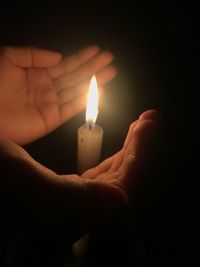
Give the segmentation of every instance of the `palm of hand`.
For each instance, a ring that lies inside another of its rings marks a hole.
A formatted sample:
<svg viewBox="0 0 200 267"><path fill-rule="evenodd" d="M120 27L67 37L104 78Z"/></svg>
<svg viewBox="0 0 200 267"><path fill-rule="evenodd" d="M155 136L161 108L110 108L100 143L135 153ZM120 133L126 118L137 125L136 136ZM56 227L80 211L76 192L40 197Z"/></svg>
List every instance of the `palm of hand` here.
<svg viewBox="0 0 200 267"><path fill-rule="evenodd" d="M6 132L7 130L9 139L13 140L13 136L17 143L25 143L30 140L34 140L37 136L41 136L55 128L59 125L59 100L54 87L53 83L50 79L45 69L25 69L12 67L8 70L9 76L8 82L3 95L1 91L1 97L3 101L1 108L1 125L2 123ZM13 90L10 92L7 88Z"/></svg>
<svg viewBox="0 0 200 267"><path fill-rule="evenodd" d="M103 218L107 214L111 214L118 211L128 204L128 197L130 193L137 189L137 183L141 181L143 167L148 159L148 151L151 151L151 144L154 133L155 127L159 117L158 113L154 111L147 111L140 116L140 118L131 125L123 147L119 152L104 161L97 166L87 171L80 176L75 174L67 175L59 175L37 162L21 147L11 142L4 140L0 140L0 154L2 165L2 173L6 173L6 179L1 179L4 201L5 205L10 205L19 207L27 213L27 217L39 222L50 227L63 227L64 230L67 224L73 239L78 235L83 234L89 224L99 218Z"/></svg>
<svg viewBox="0 0 200 267"><path fill-rule="evenodd" d="M100 53L98 47L89 47L61 61L59 57L53 59L48 62L43 61L35 63L33 61L28 63L28 67L24 67L14 60L12 54L8 56L3 55L0 59L0 77L2 85L0 89L0 104L1 113L0 117L1 135L19 144L24 144L32 141L50 132L75 115L83 109L85 105L85 96L88 86L89 79L93 73L98 72L100 85L112 79L115 75L115 69L111 66L107 66L112 60L112 56L108 52Z"/></svg>

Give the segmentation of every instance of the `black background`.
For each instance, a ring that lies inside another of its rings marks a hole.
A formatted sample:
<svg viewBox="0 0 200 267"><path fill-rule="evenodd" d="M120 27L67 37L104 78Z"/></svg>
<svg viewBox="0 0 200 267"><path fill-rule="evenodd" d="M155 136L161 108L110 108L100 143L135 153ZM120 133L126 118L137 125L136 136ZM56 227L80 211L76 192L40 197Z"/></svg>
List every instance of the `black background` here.
<svg viewBox="0 0 200 267"><path fill-rule="evenodd" d="M154 108L162 111L162 120L156 153L153 157L153 165L152 172L143 190L139 193L140 197L131 210L129 218L116 218L111 225L102 226L96 229L91 244L89 266L114 266L120 263L121 266L195 266L197 259L194 243L197 235L196 218L197 200L195 190L195 179L198 175L195 170L198 165L196 153L199 141L197 133L198 123L198 87L197 80L198 62L197 57L198 37L196 9L192 2L186 4L175 1L150 1L146 3L142 1L122 2L113 1L107 2L53 2L41 1L11 2L1 5L0 28L0 45L30 45L58 51L66 55L91 44L98 44L102 49L111 50L115 56L115 64L118 69L118 77L107 86L98 119L98 123L104 128L104 142L102 159L109 156L119 149L122 144L130 123L142 112L150 108ZM60 173L67 173L76 171L76 132L78 127L84 123L84 114L80 114L47 136L25 147L33 157L43 164Z"/></svg>

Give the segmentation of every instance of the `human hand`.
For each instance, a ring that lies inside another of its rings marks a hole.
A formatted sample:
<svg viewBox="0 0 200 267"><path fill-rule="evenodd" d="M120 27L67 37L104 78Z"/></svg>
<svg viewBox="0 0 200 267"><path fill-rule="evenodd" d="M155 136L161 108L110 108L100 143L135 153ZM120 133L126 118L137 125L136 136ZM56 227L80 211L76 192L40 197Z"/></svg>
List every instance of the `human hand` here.
<svg viewBox="0 0 200 267"><path fill-rule="evenodd" d="M122 149L117 153L104 161L97 166L87 171L80 176L75 174L67 175L59 175L35 161L24 149L17 145L8 141L1 140L0 145L0 162L2 163L0 184L1 206L6 209L13 210L17 210L19 214L46 227L64 229L73 241L78 238L87 231L91 224L94 224L98 219L102 219L109 215L120 211L127 206L129 197L137 189L137 185L141 179L142 173L145 168L154 136L155 130L159 116L158 111L150 110L145 112L131 125Z"/></svg>
<svg viewBox="0 0 200 267"><path fill-rule="evenodd" d="M0 50L0 136L21 145L26 144L47 134L83 110L85 106L85 96L88 90L89 80L95 72L100 87L114 78L116 74L116 69L110 64L113 60L113 56L110 52L102 51L96 46L92 46L84 49L71 56L61 59L61 54L45 50L32 48L12 47L5 47Z"/></svg>

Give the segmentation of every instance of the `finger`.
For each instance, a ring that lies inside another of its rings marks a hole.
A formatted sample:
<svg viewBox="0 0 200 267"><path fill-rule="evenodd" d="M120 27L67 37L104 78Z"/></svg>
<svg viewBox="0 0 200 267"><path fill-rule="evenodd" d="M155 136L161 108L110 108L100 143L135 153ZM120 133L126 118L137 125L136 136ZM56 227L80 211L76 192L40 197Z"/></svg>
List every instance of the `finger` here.
<svg viewBox="0 0 200 267"><path fill-rule="evenodd" d="M54 82L56 85L56 87L60 88L60 90L76 85L81 82L85 80L90 78L94 73L98 72L103 69L113 61L113 55L109 52L102 52L92 58L84 64L83 64L77 69L73 72L63 76L55 80Z"/></svg>
<svg viewBox="0 0 200 267"><path fill-rule="evenodd" d="M58 95L60 102L61 106L63 104L66 104L71 101L76 97L78 97L84 94L86 96L88 93L89 84L89 80L76 86L72 88L70 88L66 90L62 90ZM98 87L99 98L103 93L103 87ZM85 97L85 106L87 101L87 100Z"/></svg>
<svg viewBox="0 0 200 267"><path fill-rule="evenodd" d="M152 109L150 110L148 110L142 113L137 121L133 122L129 128L129 129L126 139L124 143L124 148L126 149L130 141L131 140L132 140L133 131L136 126L138 121L146 120L159 121L161 116L161 113L159 111Z"/></svg>
<svg viewBox="0 0 200 267"><path fill-rule="evenodd" d="M90 80L89 79L85 81L84 81L77 85L73 87L67 88L63 90L62 90L56 86L56 90L61 99L63 99L65 103L68 99L74 98L73 97L80 94L81 93L88 92ZM117 72L116 73L116 69L112 66L110 66L101 71L97 74L98 88L100 91L100 86L104 85L115 77Z"/></svg>
<svg viewBox="0 0 200 267"><path fill-rule="evenodd" d="M157 121L159 121L161 117L161 113L158 111L154 109L149 109L151 110L148 110L144 112L140 115L139 120L151 120L159 122Z"/></svg>
<svg viewBox="0 0 200 267"><path fill-rule="evenodd" d="M124 145L119 155L113 163L110 169L109 168L109 172L113 172L117 171L123 160L124 155L127 148L128 148L129 144L133 138L133 136L134 130L137 125L138 121L147 120L158 121L160 118L160 112L157 111L152 109L152 110L145 111L145 112L140 115L139 119L135 121L130 125L128 133L126 139L124 143Z"/></svg>
<svg viewBox="0 0 200 267"><path fill-rule="evenodd" d="M99 91L102 87L99 87L103 85L104 85L113 79L114 79L117 74L117 71L115 67L111 65L110 65L103 70L97 73L96 76L98 83L98 87ZM68 88L62 90L56 87L57 92L61 97L65 95L68 95L69 97L69 99L73 97L73 95L78 95L79 93L79 88L81 93L86 92L88 92L89 87L90 79L87 80L82 82L74 87ZM70 92L73 92L71 97L70 94L71 94ZM67 94L66 92L68 91L69 89L69 94L68 92Z"/></svg>
<svg viewBox="0 0 200 267"><path fill-rule="evenodd" d="M48 72L51 78L51 79L55 79L67 73L73 72L74 70L85 62L86 62L93 57L99 52L100 48L96 46L89 46L72 55L67 57L58 65L54 67L48 69Z"/></svg>
<svg viewBox="0 0 200 267"><path fill-rule="evenodd" d="M124 185L127 189L128 190L134 187L138 180L143 170L144 166L144 165L150 154L150 149L152 145L152 141L155 134L157 123L153 121L149 120L144 120L139 122L133 131L133 136L132 140L129 144L125 154L124 157L123 162L120 168L119 167L119 171L121 174L121 179Z"/></svg>
<svg viewBox="0 0 200 267"><path fill-rule="evenodd" d="M31 47L5 47L3 50L3 54L5 54L13 64L19 67L26 67L24 68L33 67L50 67L55 65L59 63L61 59L61 54L57 52L50 51Z"/></svg>
<svg viewBox="0 0 200 267"><path fill-rule="evenodd" d="M66 89L67 90L63 90L57 94L60 100L60 104L66 104L71 101L76 97L80 96L84 94L86 95L88 91L89 85L89 81L84 82L74 87ZM86 103L86 98L85 100L85 105Z"/></svg>
<svg viewBox="0 0 200 267"><path fill-rule="evenodd" d="M117 70L113 65L109 65L109 66L100 71L96 73L96 78L98 82L98 85L102 86L103 85L104 85L109 82L115 78L117 74Z"/></svg>
<svg viewBox="0 0 200 267"><path fill-rule="evenodd" d="M112 164L113 161L115 157L115 155L105 160L95 167L88 170L81 175L82 178L94 179L95 178L101 174L107 172Z"/></svg>
<svg viewBox="0 0 200 267"><path fill-rule="evenodd" d="M61 100L60 98L60 109L61 123L63 123L67 120L73 117L82 111L86 108L87 98L87 93L83 93L78 95L73 98L71 98L71 95L67 96L68 95L64 96L64 94ZM104 91L102 87L101 87L99 89L99 96L100 98ZM81 87L80 90L82 90Z"/></svg>
<svg viewBox="0 0 200 267"><path fill-rule="evenodd" d="M108 173L116 172L119 168L121 165L122 164L125 152L125 150L123 147L116 155L113 161L111 166L110 167L108 171Z"/></svg>
<svg viewBox="0 0 200 267"><path fill-rule="evenodd" d="M126 149L129 144L130 140L132 140L132 137L133 131L137 124L138 120L135 121L130 125L128 133L126 138L124 144L123 148Z"/></svg>
<svg viewBox="0 0 200 267"><path fill-rule="evenodd" d="M132 140L133 132L133 131L136 126L138 122L138 120L135 121L130 125L128 133L123 147L119 153L118 157L116 158L111 167L109 170L109 172L114 172L118 170L122 163L124 158L124 155L128 146L129 146L130 141Z"/></svg>
<svg viewBox="0 0 200 267"><path fill-rule="evenodd" d="M68 102L64 104L60 105L60 112L61 124L70 119L76 115L80 112L83 111L86 106L86 100L87 96L88 95L84 94L77 97L76 97L69 102Z"/></svg>

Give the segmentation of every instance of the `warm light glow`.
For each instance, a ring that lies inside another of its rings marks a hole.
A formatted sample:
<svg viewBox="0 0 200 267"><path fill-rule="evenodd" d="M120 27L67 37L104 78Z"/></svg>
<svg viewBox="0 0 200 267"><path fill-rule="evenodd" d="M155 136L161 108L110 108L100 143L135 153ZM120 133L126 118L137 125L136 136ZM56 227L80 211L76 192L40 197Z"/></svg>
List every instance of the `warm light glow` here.
<svg viewBox="0 0 200 267"><path fill-rule="evenodd" d="M95 77L94 75L91 79L89 89L87 100L86 117L86 122L90 124L94 124L96 120L98 113L98 91L97 82Z"/></svg>

